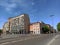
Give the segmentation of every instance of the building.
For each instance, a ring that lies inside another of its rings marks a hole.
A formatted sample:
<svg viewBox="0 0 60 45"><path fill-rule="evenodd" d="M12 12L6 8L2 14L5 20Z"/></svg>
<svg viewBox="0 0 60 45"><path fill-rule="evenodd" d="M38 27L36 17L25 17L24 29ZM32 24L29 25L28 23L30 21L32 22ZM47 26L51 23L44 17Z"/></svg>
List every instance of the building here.
<svg viewBox="0 0 60 45"><path fill-rule="evenodd" d="M8 19L8 22L9 26L8 24L9 29L8 29L10 33L17 33L24 34L29 33L29 29L30 21L29 16L26 14L21 14L21 15L14 17L12 17ZM3 26L5 27L4 30L7 30L5 28L7 27ZM6 24L5 23L5 25L6 25Z"/></svg>
<svg viewBox="0 0 60 45"><path fill-rule="evenodd" d="M29 26L30 22L29 17L27 14L22 14L22 15L12 18L9 19L9 23L10 29L9 28L10 32L17 33L19 32L20 34L24 34L29 32Z"/></svg>
<svg viewBox="0 0 60 45"><path fill-rule="evenodd" d="M48 26L50 30L49 32L51 33L55 33L56 32L56 28L55 30L51 25L47 24L45 25Z"/></svg>
<svg viewBox="0 0 60 45"><path fill-rule="evenodd" d="M42 27L46 24L42 22L37 22L30 24L30 33L35 34L39 34L43 33L42 28Z"/></svg>
<svg viewBox="0 0 60 45"><path fill-rule="evenodd" d="M3 26L3 33L5 33L9 31L9 23L7 21Z"/></svg>

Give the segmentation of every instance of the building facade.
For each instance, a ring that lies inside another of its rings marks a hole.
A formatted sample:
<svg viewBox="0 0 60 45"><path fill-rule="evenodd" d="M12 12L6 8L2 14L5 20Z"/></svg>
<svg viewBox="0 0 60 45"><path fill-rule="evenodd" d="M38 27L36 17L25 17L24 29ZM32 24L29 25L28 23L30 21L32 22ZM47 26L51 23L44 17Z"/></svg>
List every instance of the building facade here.
<svg viewBox="0 0 60 45"><path fill-rule="evenodd" d="M3 33L5 33L9 31L9 23L7 21L3 26Z"/></svg>
<svg viewBox="0 0 60 45"><path fill-rule="evenodd" d="M19 31L20 34L24 34L29 32L29 26L30 22L29 17L27 14L22 14L22 15L12 18L9 19L9 23L10 29L9 28L10 32L14 32L13 33L15 32L18 33Z"/></svg>
<svg viewBox="0 0 60 45"><path fill-rule="evenodd" d="M9 23L8 27L9 25L9 29L8 29L10 33L17 33L24 34L29 33L29 29L30 21L29 16L26 14L22 14L22 15L14 17L8 19L8 25ZM5 30L6 30L6 29L5 28Z"/></svg>
<svg viewBox="0 0 60 45"><path fill-rule="evenodd" d="M45 24L42 22L36 22L31 24L30 25L30 33L35 34L39 34L43 33L42 28Z"/></svg>

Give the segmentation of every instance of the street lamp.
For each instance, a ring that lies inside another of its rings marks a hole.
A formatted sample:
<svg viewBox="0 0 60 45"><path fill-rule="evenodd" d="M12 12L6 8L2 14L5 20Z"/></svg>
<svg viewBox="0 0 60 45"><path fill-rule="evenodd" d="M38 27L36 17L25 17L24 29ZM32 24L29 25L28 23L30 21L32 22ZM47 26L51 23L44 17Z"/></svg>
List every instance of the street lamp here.
<svg viewBox="0 0 60 45"><path fill-rule="evenodd" d="M50 15L50 16L52 19L52 29L51 29L53 32L54 24L54 17L53 19L54 15Z"/></svg>

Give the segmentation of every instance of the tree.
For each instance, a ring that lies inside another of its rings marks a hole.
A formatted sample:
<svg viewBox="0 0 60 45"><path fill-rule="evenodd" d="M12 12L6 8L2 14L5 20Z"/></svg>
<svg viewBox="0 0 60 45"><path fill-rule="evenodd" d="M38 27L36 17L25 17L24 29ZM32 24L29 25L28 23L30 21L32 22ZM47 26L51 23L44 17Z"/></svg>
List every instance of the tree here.
<svg viewBox="0 0 60 45"><path fill-rule="evenodd" d="M57 25L57 30L60 31L60 21Z"/></svg>
<svg viewBox="0 0 60 45"><path fill-rule="evenodd" d="M50 28L47 26L43 26L42 29L43 33L45 33L49 32Z"/></svg>
<svg viewBox="0 0 60 45"><path fill-rule="evenodd" d="M0 37L2 33L2 32L1 28L0 31Z"/></svg>

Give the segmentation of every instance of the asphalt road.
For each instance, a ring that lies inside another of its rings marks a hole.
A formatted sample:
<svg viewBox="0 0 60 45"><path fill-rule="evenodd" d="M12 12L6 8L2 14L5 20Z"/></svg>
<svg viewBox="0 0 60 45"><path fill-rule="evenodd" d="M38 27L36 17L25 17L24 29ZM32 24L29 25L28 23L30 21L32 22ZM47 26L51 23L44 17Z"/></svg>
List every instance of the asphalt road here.
<svg viewBox="0 0 60 45"><path fill-rule="evenodd" d="M49 45L60 45L60 35L56 35L58 36L53 39L51 44Z"/></svg>
<svg viewBox="0 0 60 45"><path fill-rule="evenodd" d="M25 36L27 35L24 36L13 38L1 39L0 40L0 45L48 45L48 43L57 35L55 34L42 34L40 35L29 35Z"/></svg>

